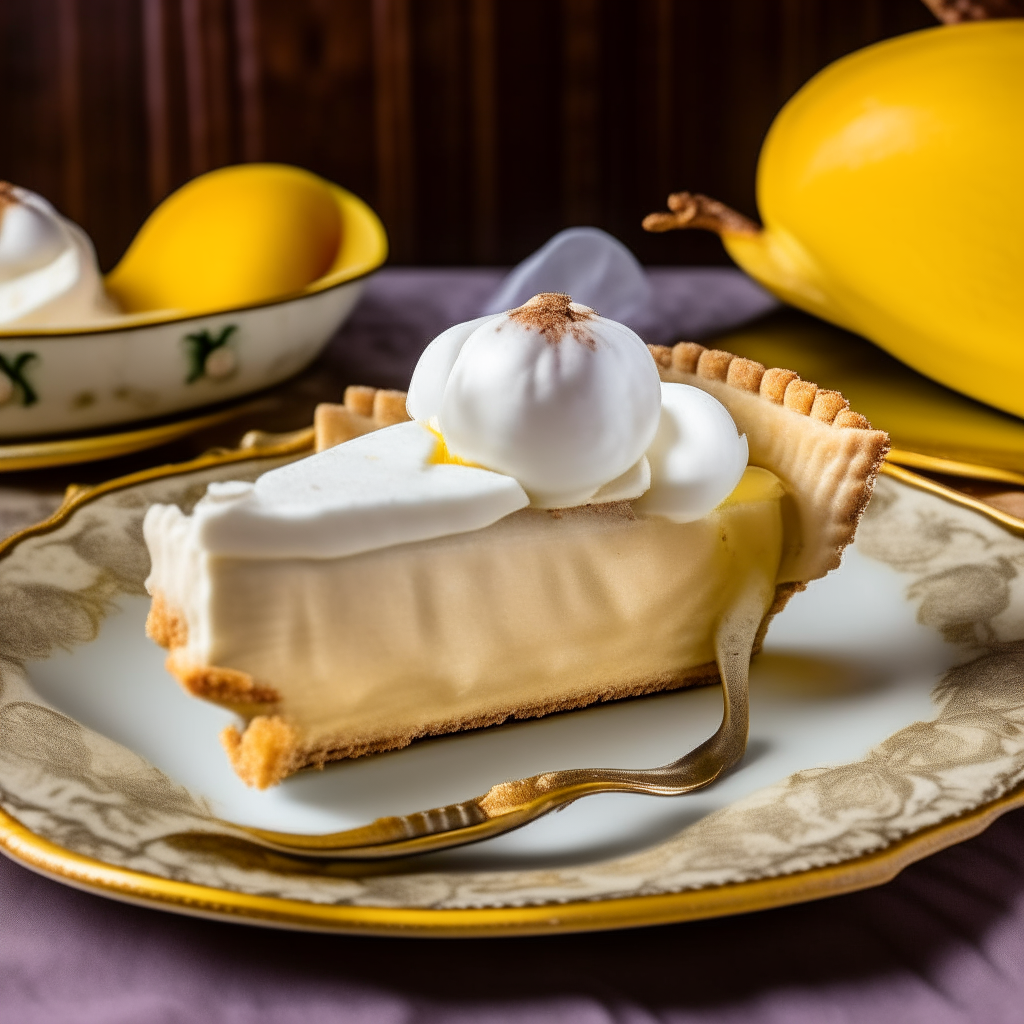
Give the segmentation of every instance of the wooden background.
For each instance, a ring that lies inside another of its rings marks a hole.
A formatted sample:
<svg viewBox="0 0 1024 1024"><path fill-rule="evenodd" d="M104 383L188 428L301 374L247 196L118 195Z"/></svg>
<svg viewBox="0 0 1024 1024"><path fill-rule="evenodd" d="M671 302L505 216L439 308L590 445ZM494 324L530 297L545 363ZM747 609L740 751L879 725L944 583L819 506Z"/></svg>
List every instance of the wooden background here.
<svg viewBox="0 0 1024 1024"><path fill-rule="evenodd" d="M724 263L718 241L701 233L646 237L638 227L642 215L661 206L668 191L685 188L707 192L753 216L755 160L766 129L784 100L825 63L872 41L936 23L920 0L24 0L0 0L0 176L40 192L92 234L104 269L113 265L150 209L167 193L197 173L234 161L275 160L303 165L358 192L379 210L391 237L393 262L432 264L512 263L567 224L597 224L618 235L647 263Z"/></svg>

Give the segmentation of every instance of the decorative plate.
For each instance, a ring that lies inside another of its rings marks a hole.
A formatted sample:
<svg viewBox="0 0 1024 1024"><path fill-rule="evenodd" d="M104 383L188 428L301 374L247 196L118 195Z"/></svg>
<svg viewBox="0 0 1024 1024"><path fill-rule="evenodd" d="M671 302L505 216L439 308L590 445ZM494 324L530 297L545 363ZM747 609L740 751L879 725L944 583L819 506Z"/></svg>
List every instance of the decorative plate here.
<svg viewBox="0 0 1024 1024"><path fill-rule="evenodd" d="M714 729L720 712L719 690L711 687L639 699L412 745L406 750L302 773L266 794L247 790L230 771L215 736L230 713L186 696L162 667L162 652L143 636L148 560L139 525L149 503L174 501L188 510L212 479L253 478L308 445L308 433L275 447L207 456L183 466L152 470L74 494L52 519L0 545L0 847L23 864L72 885L181 912L291 927L357 932L445 935L521 934L619 927L739 913L880 884L913 860L978 832L1000 813L1024 801L1024 525L1003 514L963 507L917 486L920 479L896 467L883 477L844 566L797 597L774 623L751 675L752 729L748 752L739 769L709 789L676 800L613 794L589 798L511 834L471 847L388 865L323 864L264 852L224 835L218 819L295 831L330 831L475 795L498 781L556 768L596 765L647 766L672 760Z"/></svg>

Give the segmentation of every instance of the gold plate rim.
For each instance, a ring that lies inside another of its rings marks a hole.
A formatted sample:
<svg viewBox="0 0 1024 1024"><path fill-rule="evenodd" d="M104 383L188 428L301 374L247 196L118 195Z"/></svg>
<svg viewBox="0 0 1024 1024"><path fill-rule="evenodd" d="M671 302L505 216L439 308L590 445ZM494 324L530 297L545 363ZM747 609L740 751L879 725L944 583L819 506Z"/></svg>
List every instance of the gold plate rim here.
<svg viewBox="0 0 1024 1024"><path fill-rule="evenodd" d="M937 496L981 515L996 523L1015 536L1024 537L1024 520L1010 513L989 505L978 499L913 472L901 465L886 461L879 470L882 474L901 481L915 488Z"/></svg>
<svg viewBox="0 0 1024 1024"><path fill-rule="evenodd" d="M911 449L891 448L887 455L888 462L911 469L917 469L952 476L1024 486L1024 473L1011 470L922 453Z"/></svg>
<svg viewBox="0 0 1024 1024"><path fill-rule="evenodd" d="M30 441L0 442L0 474L78 464L132 454L177 440L190 434L231 420L253 409L263 400L263 395L247 396L225 407L195 415L186 416L155 425L127 430L117 430Z"/></svg>
<svg viewBox="0 0 1024 1024"><path fill-rule="evenodd" d="M1024 784L985 806L901 840L880 851L846 862L778 877L657 895L497 908L431 909L324 904L247 894L163 878L116 866L72 852L39 837L12 816L0 809L0 850L16 862L60 882L122 901L190 915L288 929L371 935L446 938L523 936L597 931L675 923L744 914L846 894L884 884L915 862L981 833L1003 814L1024 805Z"/></svg>
<svg viewBox="0 0 1024 1024"><path fill-rule="evenodd" d="M0 808L0 851L27 868L66 884L126 902L192 915L280 928L367 935L453 938L585 932L674 923L748 913L849 893L886 883L910 864L981 833L1001 815L1024 805L1024 783L1003 796L954 819L929 827L866 856L789 875L664 894L495 908L433 909L325 904L248 894L167 879L77 854L36 835L16 818ZM70 487L61 506L50 518L0 541L0 559L25 539L57 529L77 508L105 494L137 484L225 464L301 453L311 448L312 430L276 437L264 435L245 448L212 451L188 462L151 468L89 487ZM883 466L884 473L982 514L1018 535L1024 535L1024 522L892 463Z"/></svg>

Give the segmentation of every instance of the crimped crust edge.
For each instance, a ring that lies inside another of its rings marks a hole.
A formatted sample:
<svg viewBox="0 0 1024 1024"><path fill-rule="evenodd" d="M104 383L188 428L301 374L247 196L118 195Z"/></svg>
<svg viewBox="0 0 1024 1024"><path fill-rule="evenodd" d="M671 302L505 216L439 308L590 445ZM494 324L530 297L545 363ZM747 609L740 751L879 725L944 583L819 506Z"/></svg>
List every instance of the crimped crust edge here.
<svg viewBox="0 0 1024 1024"><path fill-rule="evenodd" d="M772 452L770 458L758 460L753 449L759 438L752 438L751 461L778 474L798 507L804 548L784 556L784 568L790 571L779 579L789 582L811 581L839 566L843 549L851 542L873 491L875 480L890 447L887 433L873 429L866 417L850 409L848 401L837 391L822 389L787 368L767 368L759 362L684 340L671 346L648 345L663 381L691 384L707 391L726 405L742 432L746 418L768 418L784 428L791 416L804 418L809 425L801 431L808 442L797 458L785 450Z"/></svg>

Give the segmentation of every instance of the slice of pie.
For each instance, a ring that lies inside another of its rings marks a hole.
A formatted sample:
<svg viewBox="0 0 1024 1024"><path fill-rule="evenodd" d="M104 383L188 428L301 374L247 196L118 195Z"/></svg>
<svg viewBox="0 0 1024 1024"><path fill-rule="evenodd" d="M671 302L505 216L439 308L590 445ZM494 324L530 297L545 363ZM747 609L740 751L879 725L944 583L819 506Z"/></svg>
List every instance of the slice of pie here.
<svg viewBox="0 0 1024 1024"><path fill-rule="evenodd" d="M317 411L318 454L267 474L255 484L216 484L190 517L174 506L153 506L144 523L151 556L149 635L169 650L168 667L188 692L235 710L246 722L221 734L231 763L245 783L263 789L305 766L404 746L416 739L709 681L717 677L716 646L726 628L755 653L771 618L794 592L836 567L870 495L888 441L835 392L821 390L792 373L689 343L650 349L664 396L692 396L685 384L721 402L749 448L749 465L731 470L726 497L698 515L668 477L694 472L679 438L661 453L635 408L625 419L644 447L606 446L597 461L612 479L543 475L557 455L542 447L516 476L495 465L501 444L455 453L458 418L415 379L408 405L421 421L400 422L402 394L350 388L343 404ZM535 321L524 322L549 373L566 373L569 360L591 358L565 345L601 348L603 335L551 342ZM632 384L617 368L601 399L621 405L649 386L639 365ZM524 427L488 400L462 408L463 420ZM605 442L589 425L579 431L588 453ZM571 501L553 493L551 479L576 489ZM443 372L454 380L461 364L447 357ZM521 401L539 401L540 388L530 385ZM420 418L416 406L442 414Z"/></svg>

